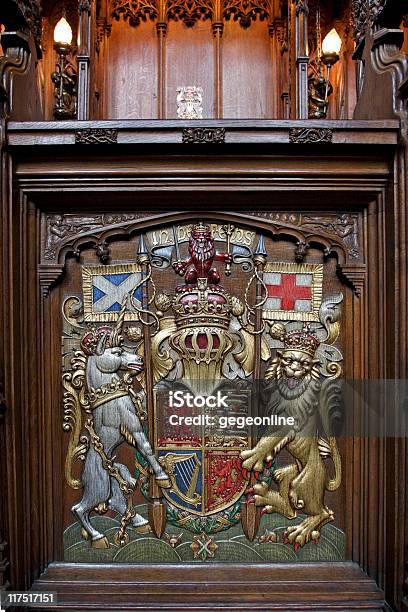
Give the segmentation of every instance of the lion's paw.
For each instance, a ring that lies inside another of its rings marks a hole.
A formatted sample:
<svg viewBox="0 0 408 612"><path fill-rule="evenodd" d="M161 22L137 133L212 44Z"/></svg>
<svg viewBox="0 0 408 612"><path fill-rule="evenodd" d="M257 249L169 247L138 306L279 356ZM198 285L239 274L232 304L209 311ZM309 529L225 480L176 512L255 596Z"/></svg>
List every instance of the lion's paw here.
<svg viewBox="0 0 408 612"><path fill-rule="evenodd" d="M321 522L321 517L311 516L313 517L308 517L298 525L288 527L287 531L284 532L283 537L283 544L293 544L295 551L300 547L302 547L310 541L312 541L317 544L320 537L320 533L318 526Z"/></svg>
<svg viewBox="0 0 408 612"><path fill-rule="evenodd" d="M260 441L253 449L247 450L241 452L241 459L243 459L243 463L242 465L245 470L258 472L262 472L264 469L264 462L270 462L272 459L271 453L272 451L270 444L267 438Z"/></svg>
<svg viewBox="0 0 408 612"><path fill-rule="evenodd" d="M264 482L260 482L255 484L253 488L254 490L255 506L263 506L262 514L269 513L273 512L272 505L273 507L274 496L276 496L276 493L270 490L268 485Z"/></svg>

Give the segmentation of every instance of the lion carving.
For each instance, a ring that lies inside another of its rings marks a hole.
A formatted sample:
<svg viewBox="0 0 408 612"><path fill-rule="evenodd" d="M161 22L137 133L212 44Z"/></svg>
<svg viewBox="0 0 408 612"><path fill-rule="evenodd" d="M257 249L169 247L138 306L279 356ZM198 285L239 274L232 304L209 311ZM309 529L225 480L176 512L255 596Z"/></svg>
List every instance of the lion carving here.
<svg viewBox="0 0 408 612"><path fill-rule="evenodd" d="M189 254L189 258L183 261L178 261L173 263L173 267L176 273L185 277L186 284L196 284L198 279L206 278L210 285L217 285L220 281L220 276L217 269L211 267L214 261L218 261L226 263L231 263L232 259L229 253L217 253L215 247L210 226L200 223L193 226L188 248Z"/></svg>
<svg viewBox="0 0 408 612"><path fill-rule="evenodd" d="M296 549L312 540L317 542L323 525L334 520L334 513L326 505L324 499L326 491L334 491L341 485L341 460L335 438L322 432L322 424L328 423L327 415L334 408L329 404L339 402L338 381L332 378L322 379L319 369L319 360L314 357L320 342L307 331L297 331L286 335L284 349L279 351L264 375L267 382L264 392L267 399L266 407L268 413L294 417L295 426L269 433L262 437L253 449L241 452L244 469L262 472L265 463L269 463L284 449L294 458L294 462L276 469L272 474L276 488L272 489L264 482L256 483L253 489L255 504L263 507L262 513L279 513L290 519L295 518L299 510L308 516L298 525L290 526L284 534L284 542L294 544ZM330 478L326 462L330 458L334 467L334 477Z"/></svg>

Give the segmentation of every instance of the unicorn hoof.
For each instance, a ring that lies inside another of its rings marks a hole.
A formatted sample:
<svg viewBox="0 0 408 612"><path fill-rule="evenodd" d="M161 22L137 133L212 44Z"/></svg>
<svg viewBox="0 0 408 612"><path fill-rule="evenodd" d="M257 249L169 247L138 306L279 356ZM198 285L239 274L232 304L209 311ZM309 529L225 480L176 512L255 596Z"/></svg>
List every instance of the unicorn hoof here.
<svg viewBox="0 0 408 612"><path fill-rule="evenodd" d="M109 548L109 544L108 539L104 536L102 536L102 537L95 540L92 540L91 545L92 548L101 549L105 549Z"/></svg>
<svg viewBox="0 0 408 612"><path fill-rule="evenodd" d="M135 531L139 534L147 534L152 532L152 530L149 524L147 522L146 524L138 526L139 527L134 527Z"/></svg>
<svg viewBox="0 0 408 612"><path fill-rule="evenodd" d="M81 537L85 540L89 540L90 538L90 536L88 532L83 528L81 528Z"/></svg>

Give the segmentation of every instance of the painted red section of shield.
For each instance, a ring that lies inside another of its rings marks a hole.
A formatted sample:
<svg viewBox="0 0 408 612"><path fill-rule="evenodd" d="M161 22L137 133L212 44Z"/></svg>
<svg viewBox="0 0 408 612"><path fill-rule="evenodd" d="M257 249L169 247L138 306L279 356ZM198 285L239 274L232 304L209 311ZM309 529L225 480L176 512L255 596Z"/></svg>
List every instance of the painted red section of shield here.
<svg viewBox="0 0 408 612"><path fill-rule="evenodd" d="M242 467L242 462L239 456L241 452L237 450L231 451L224 451L212 450L206 452L206 487L207 497L205 507L206 512L213 511L218 507L224 506L238 494L242 489L246 482Z"/></svg>

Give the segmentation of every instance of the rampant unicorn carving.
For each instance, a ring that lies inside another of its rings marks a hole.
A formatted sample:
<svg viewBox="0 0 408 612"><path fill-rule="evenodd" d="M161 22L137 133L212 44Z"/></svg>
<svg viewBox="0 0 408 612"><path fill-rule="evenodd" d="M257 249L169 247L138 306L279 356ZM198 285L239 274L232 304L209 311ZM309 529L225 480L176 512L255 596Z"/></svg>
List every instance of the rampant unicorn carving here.
<svg viewBox="0 0 408 612"><path fill-rule="evenodd" d="M82 499L71 508L82 527L82 537L90 540L93 548L106 548L110 546L105 535L97 530L91 523L90 514L94 509L112 509L122 516L122 531L119 540L123 544L124 527L128 521L140 533L150 532L148 521L135 511L131 505L131 495L137 483L126 466L116 461L114 455L116 449L126 441L141 453L150 467L159 486L165 488L170 487L170 480L154 455L149 442L144 432L132 398L131 377L143 370L143 359L138 355L123 348L120 334L123 318L122 312L115 329L104 327L85 335L82 340L83 351L77 351L72 362L74 373L69 372L63 375L65 391L65 429L72 431L66 467L67 482L74 488L83 488ZM81 409L88 415L85 426L90 435L89 448L83 444L78 444L81 430ZM81 456L85 459L81 479L75 481L71 472L73 459ZM83 390L86 377L87 392Z"/></svg>

